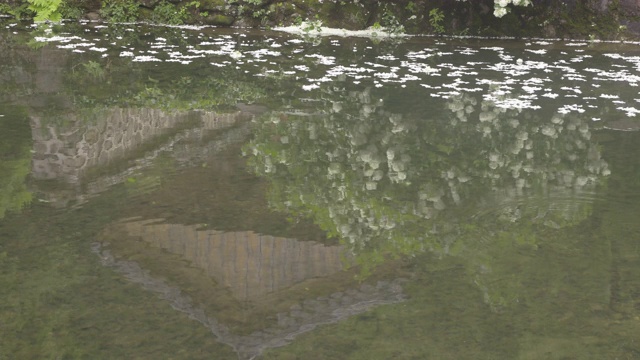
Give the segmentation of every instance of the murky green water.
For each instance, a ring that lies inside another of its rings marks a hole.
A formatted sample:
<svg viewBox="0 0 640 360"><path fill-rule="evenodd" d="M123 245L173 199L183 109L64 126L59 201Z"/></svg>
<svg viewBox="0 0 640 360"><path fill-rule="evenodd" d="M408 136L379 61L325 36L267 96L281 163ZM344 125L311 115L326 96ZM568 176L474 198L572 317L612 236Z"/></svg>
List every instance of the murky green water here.
<svg viewBox="0 0 640 360"><path fill-rule="evenodd" d="M134 26L116 29L88 24L29 29L4 21L0 39L0 359L201 359L640 359L640 149L640 44L562 42L557 40L493 40L416 38L395 42L345 38L303 39L285 34L213 29L171 29Z"/></svg>

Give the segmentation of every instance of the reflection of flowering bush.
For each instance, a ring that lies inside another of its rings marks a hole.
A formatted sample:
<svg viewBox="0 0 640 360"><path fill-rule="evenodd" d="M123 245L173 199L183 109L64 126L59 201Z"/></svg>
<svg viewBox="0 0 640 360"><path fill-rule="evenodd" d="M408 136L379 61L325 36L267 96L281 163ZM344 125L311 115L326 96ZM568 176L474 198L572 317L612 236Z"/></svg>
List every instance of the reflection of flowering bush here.
<svg viewBox="0 0 640 360"><path fill-rule="evenodd" d="M557 115L547 120L511 109L505 109L467 95L452 97L447 104L448 111L433 113L440 118L424 118L420 115L390 113L384 109L383 102L374 99L369 89L361 91L326 93L320 111L273 113L256 121L255 138L244 148L255 171L271 180L272 205L278 209L313 217L319 225L351 246L356 253L375 253L388 252L408 254L429 249L447 252L451 244L432 234L458 223L459 213L489 201L522 198L536 194L579 191L595 186L600 178L608 174L607 164L601 160L597 147L589 142L590 132L586 124L576 117ZM510 223L519 220L549 220L545 212L555 206L531 211L508 205L501 208L502 217ZM585 219L582 215L570 217L559 226Z"/></svg>
<svg viewBox="0 0 640 360"><path fill-rule="evenodd" d="M519 110L502 108L492 101L481 101L478 111L471 110L478 105L477 99L464 94L449 99L448 108L453 113L452 120L460 133L469 132L469 141L478 141L478 161L469 173L492 191L484 199L484 205L492 217L507 224L519 222L522 226L512 232L491 231L490 235L477 227L461 236L472 236L472 240L458 239L452 251L466 257L469 261L467 269L474 284L483 292L485 302L496 311L517 302L527 288L512 271L520 267L521 250L537 248L538 239L527 223L539 223L555 228L575 224L587 218L591 210L592 193L602 177L609 175L608 165L601 157L598 147L590 141L591 135L586 120L574 115L554 114L544 120ZM472 123L471 127L459 126ZM479 219L489 221L488 216Z"/></svg>
<svg viewBox="0 0 640 360"><path fill-rule="evenodd" d="M600 178L610 174L607 163L601 159L598 146L590 142L591 135L587 122L583 119L573 115L553 114L549 121L544 121L520 110L497 107L490 101L483 101L480 107L475 129L477 133L482 133L473 141L480 141L481 166L475 167L473 176L483 178L482 182L491 187L494 199L504 204L503 217L513 221L520 220L529 209L528 218L542 220L548 225L554 226L565 225L583 220L589 213L578 207L591 205L569 201L577 195L592 191ZM478 101L463 94L450 100L449 109L455 113L455 118L461 121L466 121L466 113L461 113L460 107L468 108ZM547 201L521 210L517 199L533 196L547 196Z"/></svg>
<svg viewBox="0 0 640 360"><path fill-rule="evenodd" d="M272 204L279 209L310 215L330 234L341 238L355 250L361 250L375 242L377 247L393 248L395 252L409 253L420 250L412 247L420 247L426 234L410 231L411 226L415 227L416 209L412 194L417 186L408 179L417 177L416 167L409 151L416 151L408 145L415 133L416 123L395 114L388 113L381 108L382 102L372 100L368 89L360 92L352 92L341 101L331 102L326 108L331 109L329 113L303 117L293 114L275 113L257 122L256 138L244 149L252 155L251 162L258 173L266 176L272 180Z"/></svg>

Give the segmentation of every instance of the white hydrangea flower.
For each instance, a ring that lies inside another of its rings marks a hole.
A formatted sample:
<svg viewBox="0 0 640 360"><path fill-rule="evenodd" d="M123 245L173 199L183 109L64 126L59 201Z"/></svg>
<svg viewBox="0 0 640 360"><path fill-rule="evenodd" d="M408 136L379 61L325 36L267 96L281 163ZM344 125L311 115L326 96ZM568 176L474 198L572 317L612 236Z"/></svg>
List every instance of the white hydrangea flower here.
<svg viewBox="0 0 640 360"><path fill-rule="evenodd" d="M507 14L507 9L503 7L495 7L494 10L494 16L498 18L500 18Z"/></svg>

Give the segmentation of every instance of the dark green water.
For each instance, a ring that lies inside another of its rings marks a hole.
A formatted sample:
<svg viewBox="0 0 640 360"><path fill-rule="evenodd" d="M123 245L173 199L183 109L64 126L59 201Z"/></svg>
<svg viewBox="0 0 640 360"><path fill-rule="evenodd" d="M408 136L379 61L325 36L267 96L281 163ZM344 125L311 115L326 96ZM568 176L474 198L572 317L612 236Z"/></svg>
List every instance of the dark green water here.
<svg viewBox="0 0 640 360"><path fill-rule="evenodd" d="M6 21L0 32L0 359L640 359L640 131L640 44L563 42L556 40L494 40L413 38L398 42L348 38L303 39L280 33L211 29L171 29L141 26L110 28L89 23L29 29Z"/></svg>

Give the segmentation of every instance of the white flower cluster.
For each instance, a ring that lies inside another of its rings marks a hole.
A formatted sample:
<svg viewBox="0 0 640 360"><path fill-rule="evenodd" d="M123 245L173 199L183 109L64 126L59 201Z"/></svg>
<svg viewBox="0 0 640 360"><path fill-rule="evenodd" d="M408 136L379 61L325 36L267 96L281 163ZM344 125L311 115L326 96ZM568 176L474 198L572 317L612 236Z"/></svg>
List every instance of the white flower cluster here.
<svg viewBox="0 0 640 360"><path fill-rule="evenodd" d="M498 17L498 18L502 17L508 13L508 11L507 7L510 3L516 6L527 6L530 4L530 0L495 0L494 3L494 16Z"/></svg>
<svg viewBox="0 0 640 360"><path fill-rule="evenodd" d="M512 4L515 6L527 6L531 4L531 0L494 0L494 16L498 17L498 18L502 17L508 13L507 5ZM467 1L465 0L456 0L459 1Z"/></svg>

